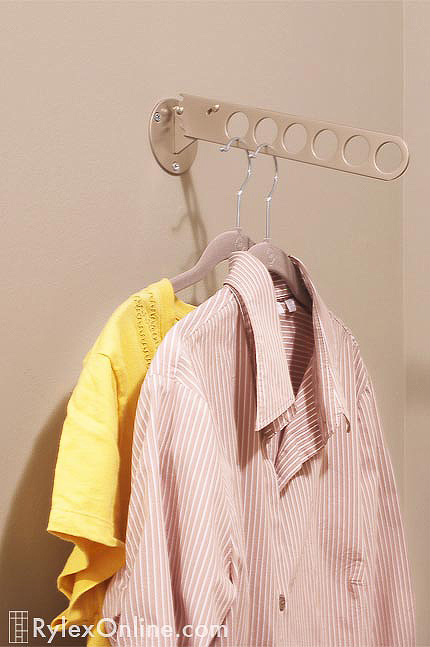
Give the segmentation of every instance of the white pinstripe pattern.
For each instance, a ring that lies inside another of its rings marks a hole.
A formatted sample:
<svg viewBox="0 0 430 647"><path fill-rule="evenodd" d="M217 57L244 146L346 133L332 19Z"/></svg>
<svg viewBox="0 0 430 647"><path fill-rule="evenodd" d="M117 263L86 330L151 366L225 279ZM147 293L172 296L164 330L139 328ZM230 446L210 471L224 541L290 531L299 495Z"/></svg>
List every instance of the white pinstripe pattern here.
<svg viewBox="0 0 430 647"><path fill-rule="evenodd" d="M179 646L188 647L412 647L414 643L414 613L405 544L391 465L384 444L373 387L353 335L324 305L302 262L292 257L313 299L312 313L308 313L296 301L297 311L278 314L277 305L292 295L281 279L271 275L259 260L245 252L233 253L224 287L175 326L160 345L141 390L135 424L131 496L128 521L126 566L110 581L103 614L120 617L120 623L133 627L133 616L148 624L173 626L180 635L185 625L226 625L226 636L114 637L111 642L119 647ZM285 610L279 598L285 596Z"/></svg>

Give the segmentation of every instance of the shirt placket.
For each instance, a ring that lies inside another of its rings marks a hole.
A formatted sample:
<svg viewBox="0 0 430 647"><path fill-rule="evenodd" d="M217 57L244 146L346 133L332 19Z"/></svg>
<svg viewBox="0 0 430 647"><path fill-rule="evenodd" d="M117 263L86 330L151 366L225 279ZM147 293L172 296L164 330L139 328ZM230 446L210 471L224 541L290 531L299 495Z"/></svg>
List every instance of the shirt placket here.
<svg viewBox="0 0 430 647"><path fill-rule="evenodd" d="M287 575L288 571L285 560L285 552L282 545L282 537L280 521L281 509L281 494L279 486L278 478L275 467L275 461L278 449L280 431L273 433L273 428L269 427L266 431L267 435L265 439L265 459L269 462L271 474L270 504L270 514L272 526L272 549L274 581L274 594L272 602L274 608L272 616L275 620L276 631L274 631L275 645L282 645L286 644L286 626L288 607L287 593L288 589Z"/></svg>

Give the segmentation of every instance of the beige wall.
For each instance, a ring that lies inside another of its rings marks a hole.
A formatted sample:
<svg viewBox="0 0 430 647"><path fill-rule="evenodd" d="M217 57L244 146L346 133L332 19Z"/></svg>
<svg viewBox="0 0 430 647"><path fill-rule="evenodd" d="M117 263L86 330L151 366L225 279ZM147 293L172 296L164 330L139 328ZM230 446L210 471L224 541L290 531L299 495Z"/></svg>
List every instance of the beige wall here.
<svg viewBox="0 0 430 647"><path fill-rule="evenodd" d="M53 466L67 400L79 373L82 359L112 310L132 292L163 276L171 276L190 265L211 237L234 223L234 193L244 174L244 156L238 150L223 156L214 145L202 144L190 175L182 180L163 173L152 158L146 135L148 115L156 101L183 91L401 134L403 122L414 147L426 121L420 93L429 76L414 74L419 58L414 35L418 29L423 49L427 35L419 14L425 9L398 2L170 2L1 2L0 7L0 61L3 90L0 105L1 170L0 174L1 258L4 293L1 322L2 382L1 525L4 533L0 550L2 643L7 609L27 609L48 619L63 608L63 599L55 591L55 579L69 548L45 533ZM427 289L418 261L426 243L424 215L427 207L420 190L426 162L412 164L403 200L402 181L385 183L285 161L280 162L281 182L273 202L273 238L308 265L325 300L355 333L374 381L404 509L419 595L420 645L430 645L430 625L425 611L429 595L426 555L428 509L425 505L425 380L427 365L418 343L425 331L423 299ZM263 158L243 203L243 225L256 240L263 235L264 195L271 183L271 160ZM201 302L216 285L209 283L188 296ZM405 361L408 367L407 398L405 409Z"/></svg>
<svg viewBox="0 0 430 647"><path fill-rule="evenodd" d="M428 215L430 196L428 154L430 139L429 108L430 94L430 2L409 2L405 4L404 19L404 132L412 153L412 160L404 182L404 326L406 371L405 432L404 489L406 530L416 595L417 613L418 644L430 646L430 625L429 620L430 598L430 554L429 549L430 527L430 502L428 457L430 453L430 347L428 340L430 325L429 289L430 265L429 243L430 239L430 219Z"/></svg>

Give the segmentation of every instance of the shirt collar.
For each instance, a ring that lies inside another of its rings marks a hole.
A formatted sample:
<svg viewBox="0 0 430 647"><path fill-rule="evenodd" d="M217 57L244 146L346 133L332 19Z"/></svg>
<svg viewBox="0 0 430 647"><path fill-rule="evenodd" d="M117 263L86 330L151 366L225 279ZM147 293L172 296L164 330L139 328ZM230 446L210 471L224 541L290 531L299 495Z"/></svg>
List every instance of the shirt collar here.
<svg viewBox="0 0 430 647"><path fill-rule="evenodd" d="M229 286L239 296L249 318L252 329L255 353L256 379L256 395L257 403L255 429L261 430L281 417L285 423L295 412L295 398L291 382L287 358L283 349L280 324L274 285L269 271L261 261L246 251L236 251L229 257L229 273L223 284ZM342 413L350 426L350 416L338 369L339 352L334 324L331 313L321 298L304 265L297 257L288 256L298 269L312 300L312 316L314 335L315 374L317 394L319 398L319 410L322 421L322 433L325 441L339 427Z"/></svg>

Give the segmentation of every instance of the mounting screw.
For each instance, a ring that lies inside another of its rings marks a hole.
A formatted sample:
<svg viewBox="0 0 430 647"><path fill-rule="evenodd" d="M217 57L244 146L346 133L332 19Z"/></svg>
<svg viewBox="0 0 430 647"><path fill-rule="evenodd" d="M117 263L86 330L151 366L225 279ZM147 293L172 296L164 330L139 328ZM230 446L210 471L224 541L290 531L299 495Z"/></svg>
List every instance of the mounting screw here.
<svg viewBox="0 0 430 647"><path fill-rule="evenodd" d="M177 172L180 170L180 166L179 163L175 162L173 162L172 165L173 170L176 172Z"/></svg>
<svg viewBox="0 0 430 647"><path fill-rule="evenodd" d="M220 108L220 104L216 104L212 106L207 110L207 115L211 115L213 113L218 112L219 108Z"/></svg>
<svg viewBox="0 0 430 647"><path fill-rule="evenodd" d="M153 120L156 122L160 122L161 120L161 116L159 112L156 112L153 117Z"/></svg>

